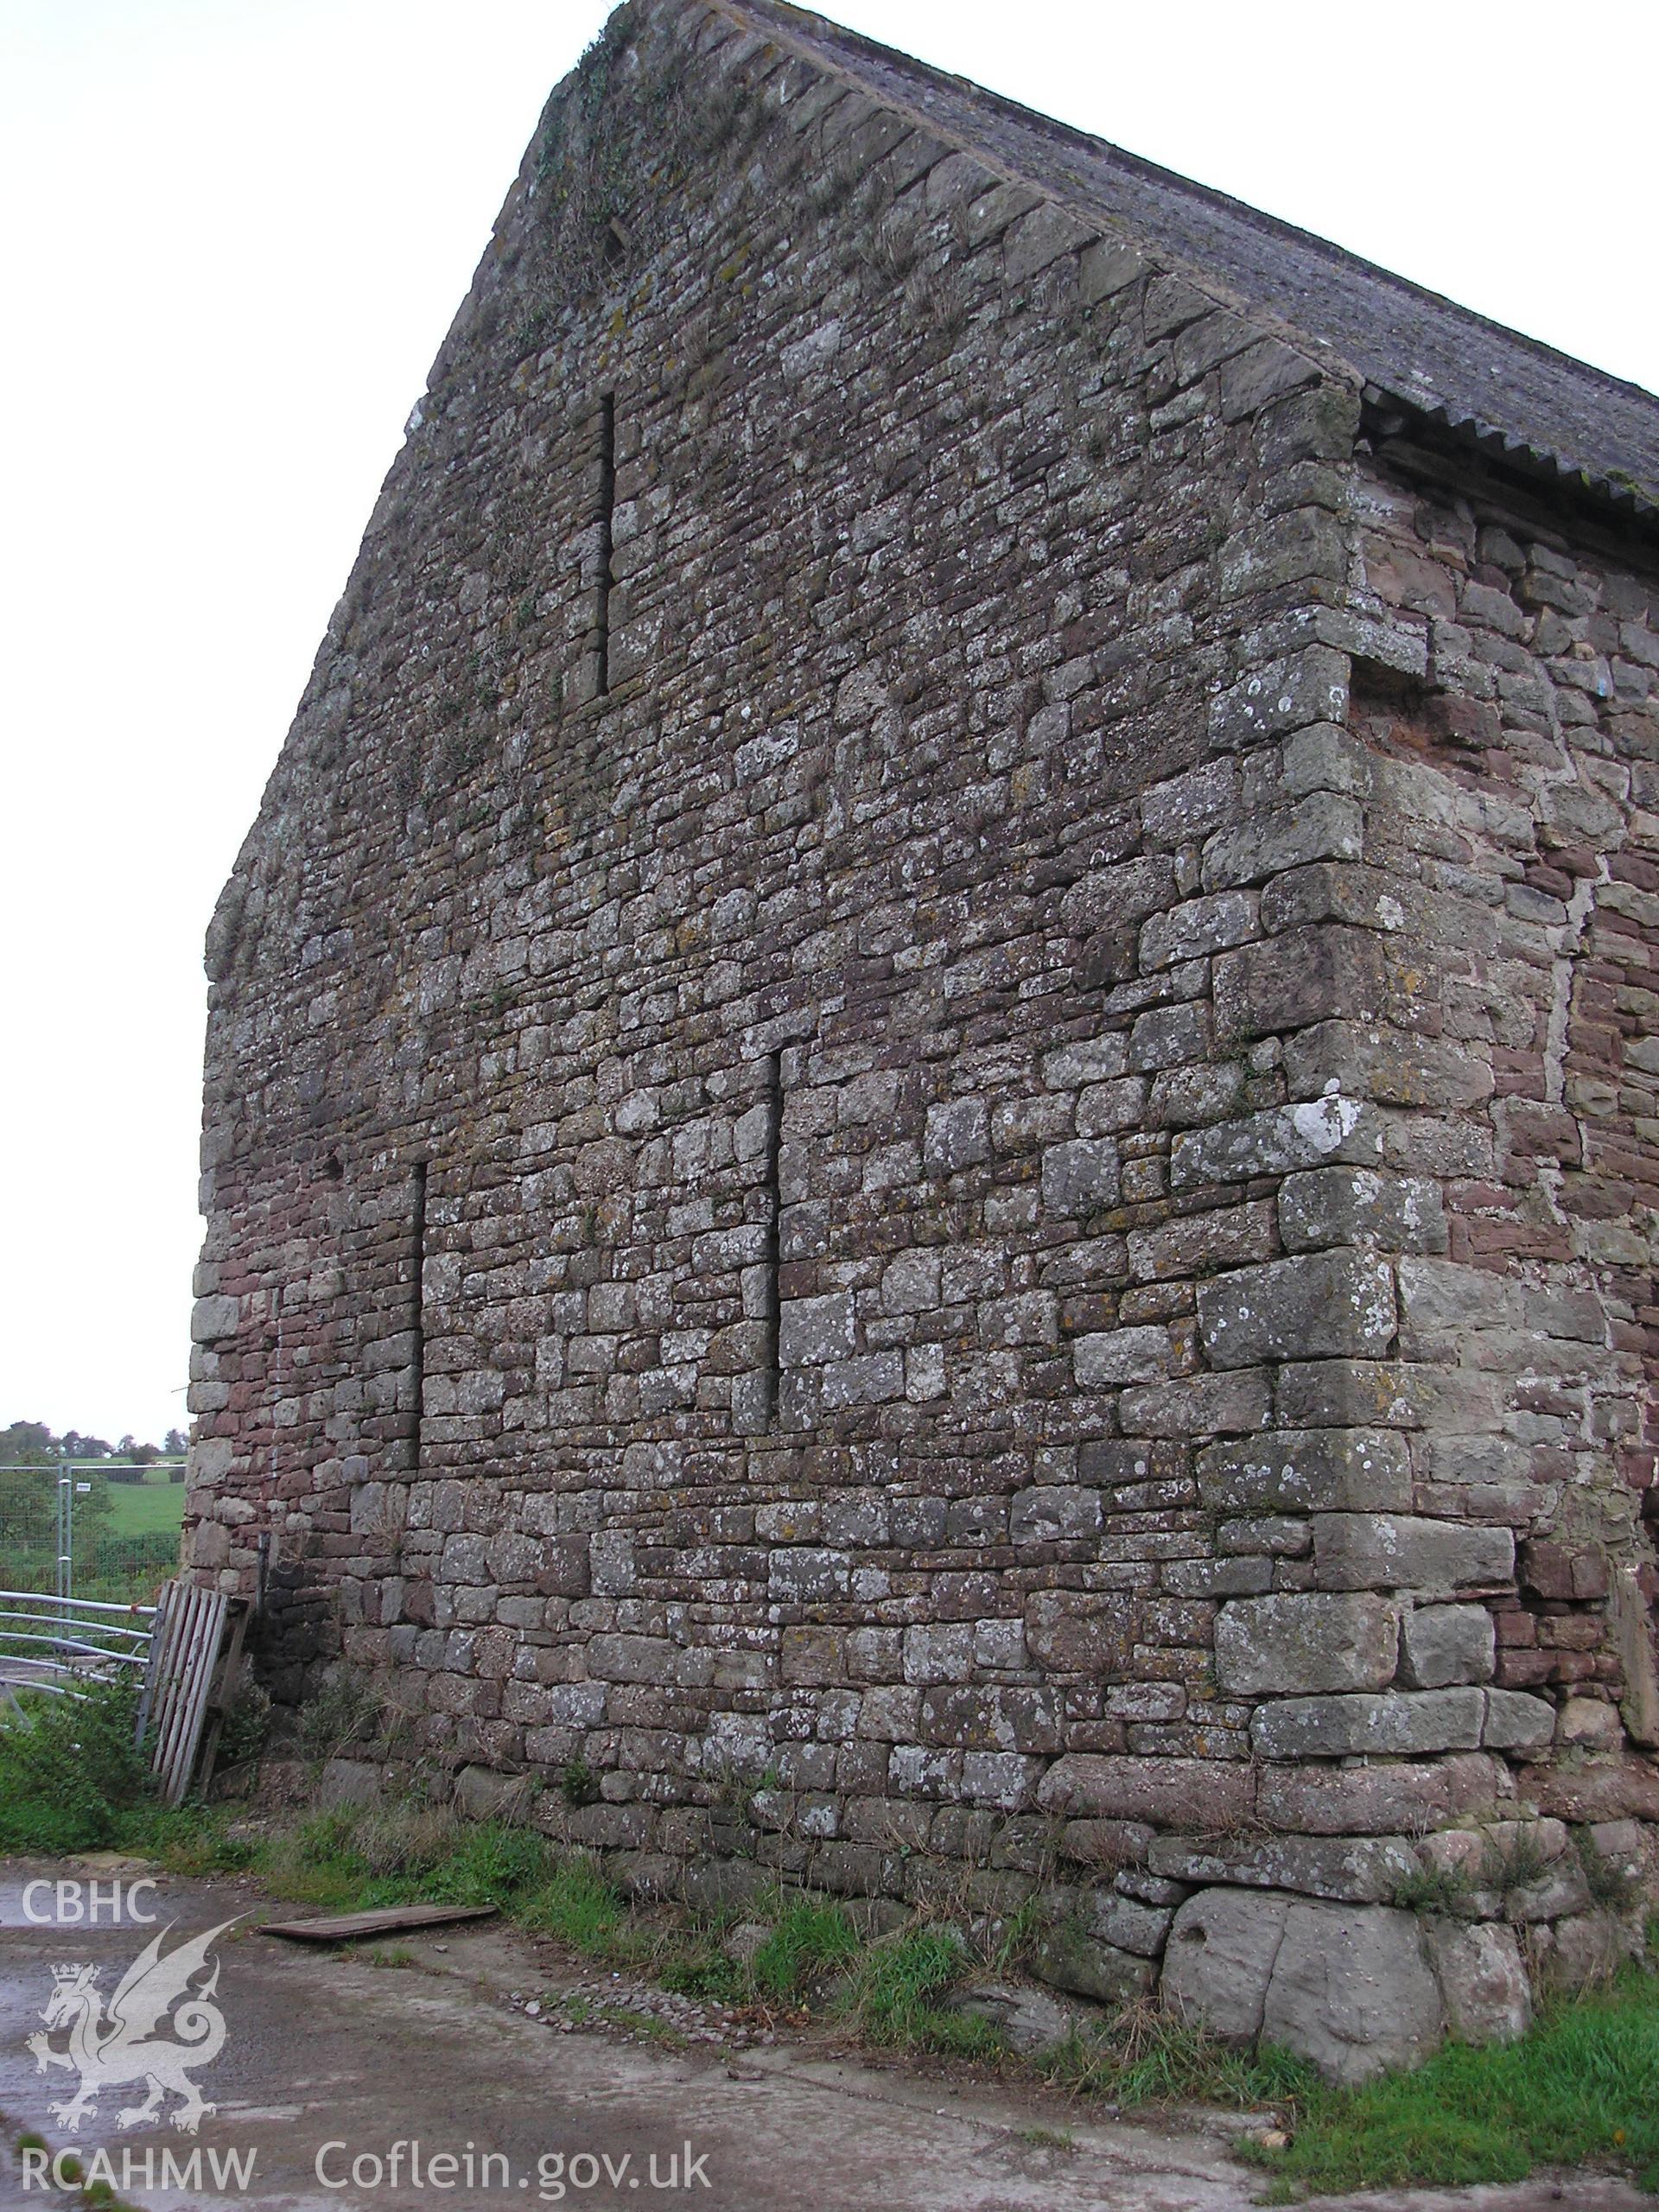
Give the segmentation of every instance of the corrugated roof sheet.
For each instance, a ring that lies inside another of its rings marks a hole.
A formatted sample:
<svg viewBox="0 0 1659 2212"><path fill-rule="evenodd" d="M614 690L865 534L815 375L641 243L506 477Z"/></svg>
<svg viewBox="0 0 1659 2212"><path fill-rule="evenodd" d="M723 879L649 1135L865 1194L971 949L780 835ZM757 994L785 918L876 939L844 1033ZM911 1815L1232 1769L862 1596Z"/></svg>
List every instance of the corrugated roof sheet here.
<svg viewBox="0 0 1659 2212"><path fill-rule="evenodd" d="M936 135L1086 214L1139 238L1158 260L1330 347L1369 383L1457 431L1585 481L1630 512L1659 505L1659 397L1481 316L1324 240L1060 123L777 0L715 0L730 21L797 51L887 105L910 112Z"/></svg>

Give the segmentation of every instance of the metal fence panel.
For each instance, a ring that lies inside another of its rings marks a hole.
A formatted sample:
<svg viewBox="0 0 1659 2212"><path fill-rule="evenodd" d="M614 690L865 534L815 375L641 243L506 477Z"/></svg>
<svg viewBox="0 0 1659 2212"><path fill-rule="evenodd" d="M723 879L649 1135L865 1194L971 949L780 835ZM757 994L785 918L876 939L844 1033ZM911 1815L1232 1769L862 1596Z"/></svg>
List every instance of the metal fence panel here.
<svg viewBox="0 0 1659 2212"><path fill-rule="evenodd" d="M0 1588L66 1595L71 1570L70 1533L64 1520L73 1495L67 1472L54 1466L23 1467L0 1466Z"/></svg>
<svg viewBox="0 0 1659 2212"><path fill-rule="evenodd" d="M81 1597L111 1603L153 1601L162 1583L177 1571L185 1493L182 1461L159 1461L146 1469L99 1461L0 1467L0 1588Z"/></svg>

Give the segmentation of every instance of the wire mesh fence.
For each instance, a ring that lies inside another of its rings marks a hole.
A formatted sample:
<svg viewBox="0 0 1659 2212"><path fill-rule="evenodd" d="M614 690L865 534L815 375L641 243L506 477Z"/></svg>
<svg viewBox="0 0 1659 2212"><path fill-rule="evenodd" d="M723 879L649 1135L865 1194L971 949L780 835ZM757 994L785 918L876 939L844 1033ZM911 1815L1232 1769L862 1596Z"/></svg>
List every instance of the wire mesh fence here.
<svg viewBox="0 0 1659 2212"><path fill-rule="evenodd" d="M54 1467L22 1467L0 1466L0 1587L15 1591L66 1594L72 1555L72 1539L65 1521L69 1499L68 1478Z"/></svg>
<svg viewBox="0 0 1659 2212"><path fill-rule="evenodd" d="M177 1567L185 1495L182 1461L158 1461L144 1467L99 1462L57 1462L42 1465L0 1465L0 1592L48 1594L113 1604L149 1603Z"/></svg>

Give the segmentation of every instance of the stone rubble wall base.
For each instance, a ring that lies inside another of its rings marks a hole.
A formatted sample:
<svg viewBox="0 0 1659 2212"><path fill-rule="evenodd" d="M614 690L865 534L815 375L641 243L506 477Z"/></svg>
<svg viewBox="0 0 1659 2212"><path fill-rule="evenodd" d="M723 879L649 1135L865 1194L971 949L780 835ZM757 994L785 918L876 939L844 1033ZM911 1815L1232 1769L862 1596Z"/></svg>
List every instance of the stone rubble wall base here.
<svg viewBox="0 0 1659 2212"><path fill-rule="evenodd" d="M1538 1999L1592 1986L1645 1953L1645 1913L1659 1897L1659 1832L1634 1817L1566 1824L1516 1797L1495 1808L1492 1795L1515 1784L1498 1763L1476 1758L1417 1766L1291 1770L1262 1777L1304 1815L1315 1801L1349 1820L1411 1804L1422 1817L1454 1817L1459 1802L1483 1803L1454 1824L1410 1835L1169 1834L1133 1820L1070 1823L1058 1847L1007 1821L982 1862L876 1853L856 1858L755 1825L737 1808L718 1826L600 1803L575 1808L535 1778L468 1767L454 1778L453 1804L468 1817L522 1820L599 1859L620 1885L642 1899L671 1897L704 1912L744 1907L777 1882L842 1895L869 1933L888 1933L918 1909L965 1921L993 1941L1024 1910L1032 1933L1022 1969L1057 1990L1111 2008L1158 1995L1173 2011L1232 2044L1282 2047L1344 2084L1424 2061L1448 2037L1471 2044L1510 2041L1527 2032ZM371 1759L334 1758L322 1770L319 1795L326 1808L377 1802L398 1776ZM306 1794L298 1770L273 1762L262 1792L274 1804ZM1655 1784L1647 1770L1625 1777L1640 1793ZM1118 1861L1089 1875L1088 1853ZM1604 1797L1619 1776L1600 1769Z"/></svg>

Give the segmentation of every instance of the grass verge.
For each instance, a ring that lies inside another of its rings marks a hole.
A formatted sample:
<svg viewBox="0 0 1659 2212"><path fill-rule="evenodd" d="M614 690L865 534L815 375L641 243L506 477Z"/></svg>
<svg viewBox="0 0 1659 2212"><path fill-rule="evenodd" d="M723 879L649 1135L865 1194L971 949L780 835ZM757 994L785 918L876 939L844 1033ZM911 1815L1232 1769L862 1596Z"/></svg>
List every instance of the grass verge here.
<svg viewBox="0 0 1659 2212"><path fill-rule="evenodd" d="M126 1686L114 1686L82 1700L27 1692L0 1719L0 1851L57 1853L110 1847L117 1842L124 1828L159 1811L150 1796L147 1764L134 1741L137 1693Z"/></svg>
<svg viewBox="0 0 1659 2212"><path fill-rule="evenodd" d="M1659 1975L1631 1965L1606 1987L1548 2006L1526 2037L1508 2046L1447 2046L1421 2067L1346 2092L1315 2083L1298 2095L1294 2140L1284 2152L1249 2153L1274 2177L1267 2202L1290 2202L1305 2195L1405 2186L1462 2186L1521 2181L1543 2165L1602 2165L1629 2171L1646 2191L1659 2190Z"/></svg>
<svg viewBox="0 0 1659 2212"><path fill-rule="evenodd" d="M1141 1999L1108 2017L1093 2034L1076 2034L1037 2057L1038 2070L1054 2085L1084 2098L1103 2100L1125 2109L1144 2105L1199 2102L1239 2110L1294 2106L1320 2091L1319 2076L1307 2063L1269 2046L1255 2053L1236 2050L1179 2018L1151 1999Z"/></svg>

